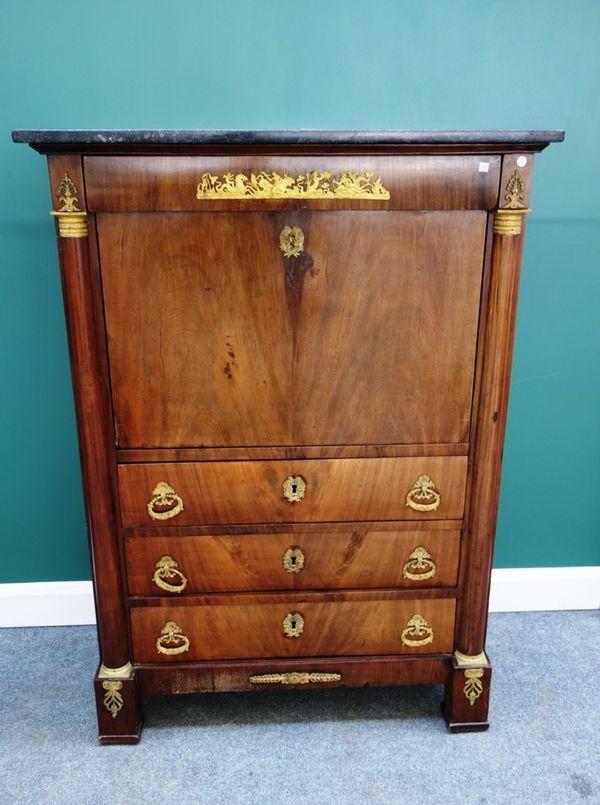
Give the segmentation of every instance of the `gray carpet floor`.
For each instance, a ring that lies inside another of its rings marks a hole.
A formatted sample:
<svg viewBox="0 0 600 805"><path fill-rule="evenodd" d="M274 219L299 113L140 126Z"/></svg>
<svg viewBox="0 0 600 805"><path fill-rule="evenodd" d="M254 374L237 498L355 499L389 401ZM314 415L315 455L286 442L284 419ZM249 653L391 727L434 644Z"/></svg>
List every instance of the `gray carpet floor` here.
<svg viewBox="0 0 600 805"><path fill-rule="evenodd" d="M78 804L201 803L205 805L334 805L350 803L408 803L489 805L493 803L600 804L600 687L597 680L600 655L600 616L596 611L491 615L487 650L495 666L488 733L449 735L438 712L443 688L435 687L294 691L276 690L259 693L153 697L145 699L145 726L140 745L102 747L97 744L91 682L97 661L94 627L78 627L0 630L0 802Z"/></svg>

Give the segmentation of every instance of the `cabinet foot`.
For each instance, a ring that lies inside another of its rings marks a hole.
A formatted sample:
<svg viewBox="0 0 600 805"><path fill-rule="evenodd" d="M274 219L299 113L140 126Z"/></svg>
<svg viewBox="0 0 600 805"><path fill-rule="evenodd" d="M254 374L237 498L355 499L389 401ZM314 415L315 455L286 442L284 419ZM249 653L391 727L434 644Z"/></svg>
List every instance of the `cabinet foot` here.
<svg viewBox="0 0 600 805"><path fill-rule="evenodd" d="M135 669L129 664L118 669L107 668L101 665L94 679L97 715L99 732L98 739L101 744L133 744L139 742L142 725L142 719L141 700Z"/></svg>
<svg viewBox="0 0 600 805"><path fill-rule="evenodd" d="M452 667L449 680L445 687L445 696L442 705L442 711L449 731L454 733L461 732L483 731L489 728L488 715L490 684L492 669L488 659L484 652L476 656L467 656L455 651L452 660Z"/></svg>

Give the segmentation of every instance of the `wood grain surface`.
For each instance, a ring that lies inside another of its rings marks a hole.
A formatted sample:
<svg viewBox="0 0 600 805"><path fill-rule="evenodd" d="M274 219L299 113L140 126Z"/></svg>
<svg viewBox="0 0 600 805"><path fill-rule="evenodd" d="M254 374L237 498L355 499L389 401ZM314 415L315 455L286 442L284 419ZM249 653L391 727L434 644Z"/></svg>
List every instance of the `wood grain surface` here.
<svg viewBox="0 0 600 805"><path fill-rule="evenodd" d="M313 213L289 213L98 215L113 398L119 446L136 448L464 443L468 440L486 217L483 212L393 213L369 212ZM299 226L304 234L304 250L299 257L285 258L278 244L283 226Z"/></svg>
<svg viewBox="0 0 600 805"><path fill-rule="evenodd" d="M168 525L167 529L163 528L164 523L149 520L149 525L121 529L122 539L127 540L136 537L146 537L165 536L171 537L222 536L242 536L251 534L312 533L323 533L325 528L328 533L360 530L364 528L379 531L409 531L454 530L460 525L454 520L414 520L395 520L361 522L357 521L325 522L310 522L234 524L206 525Z"/></svg>
<svg viewBox="0 0 600 805"><path fill-rule="evenodd" d="M338 589L392 587L422 588L456 585L460 530L412 531L376 531L363 526L360 530L330 533L325 525L321 532L266 534L251 534L240 536L171 537L167 536L132 538L126 541L127 576L130 595L142 596L169 595L179 597L180 593L167 593L152 581L157 562L166 554L172 557L187 580L183 593L301 589ZM403 577L403 567L416 547L425 547L435 565L435 574L432 578L415 580ZM303 557L303 566L298 572L290 572L284 567L283 556L289 548L299 549ZM174 577L170 584L181 584L181 578Z"/></svg>
<svg viewBox="0 0 600 805"><path fill-rule="evenodd" d="M176 526L202 524L328 521L460 519L463 511L467 463L466 457L429 457L431 458L347 459L251 462L217 462L162 464L121 464L118 470L123 526L128 527L154 525ZM153 520L146 509L154 488L161 481L168 483L183 501L184 510L168 521ZM435 483L441 497L439 509L430 511L416 511L406 505L406 497L421 473L429 475ZM297 503L290 503L283 496L282 486L287 477L300 475L306 483L305 497Z"/></svg>
<svg viewBox="0 0 600 805"><path fill-rule="evenodd" d="M469 442L451 444L353 445L322 445L247 447L154 448L124 448L116 451L118 463L141 463L154 462L158 463L208 461L289 459L332 458L417 457L432 456L467 455L469 450Z"/></svg>
<svg viewBox="0 0 600 805"><path fill-rule="evenodd" d="M137 669L137 677L143 694L167 694L278 689L284 690L307 689L325 687L348 687L435 684L442 685L448 682L450 671L450 660L439 655L427 656L389 656L376 656L296 659L240 660L168 664L162 663L140 665ZM305 684L271 684L251 682L251 677L264 674L278 674L292 672L339 674L340 680Z"/></svg>
<svg viewBox="0 0 600 805"><path fill-rule="evenodd" d="M130 610L134 662L172 662L262 657L283 657L396 654L427 654L451 651L452 646L455 604L454 599L390 600L353 601L349 593L346 601L314 602L295 597L279 604L250 603L246 605L232 605L225 603L213 606L181 607L138 607ZM177 655L164 655L157 650L156 641L168 621L176 623L190 640L189 650ZM419 647L404 646L399 635L416 612L425 618L434 635L433 642ZM300 613L304 620L304 630L299 638L285 637L282 623L288 613Z"/></svg>
<svg viewBox="0 0 600 805"><path fill-rule="evenodd" d="M115 455L105 338L102 325L102 310L95 233L92 219L89 224L89 236L73 238L57 236L61 280L77 426L81 472L93 575L95 603L99 610L98 633L101 661L111 667L120 667L129 660L128 623L123 593L124 585L121 570ZM66 172L78 188L78 206L85 210L84 181L80 156L49 157L49 175L54 209L60 209L61 205L56 192Z"/></svg>
<svg viewBox="0 0 600 805"><path fill-rule="evenodd" d="M456 156L447 155L361 156L318 155L302 156L154 156L84 157L89 208L97 212L251 210L285 209L370 210L376 209L437 210L492 209L496 204L501 157L491 154ZM381 179L390 196L390 200L336 199L257 199L245 198L240 200L196 199L196 188L204 172L220 177L229 172L248 176L262 172L287 174L295 178L310 171L326 171L336 175L346 171L353 171L362 175L369 171Z"/></svg>
<svg viewBox="0 0 600 805"><path fill-rule="evenodd" d="M480 391L472 459L472 470L464 539L464 561L461 569L464 592L461 600L460 615L457 625L457 646L463 654L474 655L484 650L486 633L492 561L499 495L503 448L505 431L521 260L524 237L524 232L519 235L494 234L493 241L489 298L485 323ZM518 167L515 156L509 155L504 158L501 195L505 193L507 184L516 169L520 171L524 183L523 203L527 207L532 161L530 157L527 166Z"/></svg>

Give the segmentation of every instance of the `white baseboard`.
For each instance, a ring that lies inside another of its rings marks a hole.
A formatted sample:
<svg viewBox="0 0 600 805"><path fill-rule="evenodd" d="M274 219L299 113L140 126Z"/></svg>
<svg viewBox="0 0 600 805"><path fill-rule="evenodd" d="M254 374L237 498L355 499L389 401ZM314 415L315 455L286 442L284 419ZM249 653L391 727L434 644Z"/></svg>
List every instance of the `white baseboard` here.
<svg viewBox="0 0 600 805"><path fill-rule="evenodd" d="M505 612L555 610L593 609L600 607L600 566L589 567L535 568L496 569L492 573L490 612ZM13 584L0 584L0 627L82 625L95 624L95 614L91 581L68 581Z"/></svg>
<svg viewBox="0 0 600 805"><path fill-rule="evenodd" d="M529 568L493 569L492 576L490 603L490 611L498 612L596 609L600 607L600 566L583 567Z"/></svg>
<svg viewBox="0 0 600 805"><path fill-rule="evenodd" d="M47 626L80 625L96 624L92 585L92 581L66 581L62 582L13 583L0 584L0 627Z"/></svg>

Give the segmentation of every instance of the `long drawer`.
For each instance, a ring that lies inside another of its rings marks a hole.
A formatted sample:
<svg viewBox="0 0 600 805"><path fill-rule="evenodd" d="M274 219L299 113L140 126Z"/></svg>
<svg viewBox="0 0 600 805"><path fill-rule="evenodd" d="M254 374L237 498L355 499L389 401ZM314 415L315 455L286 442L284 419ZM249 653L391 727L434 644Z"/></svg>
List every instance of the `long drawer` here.
<svg viewBox="0 0 600 805"><path fill-rule="evenodd" d="M177 595L190 593L238 591L403 587L408 588L454 586L457 580L460 531L455 526L424 530L372 530L365 526L349 531L330 531L325 525L320 532L173 537L168 536L134 537L127 540L125 547L129 593L138 596Z"/></svg>
<svg viewBox="0 0 600 805"><path fill-rule="evenodd" d="M408 520L437 520L460 519L463 513L467 465L466 456L445 457L251 461L119 465L118 469L122 522L125 527L156 525L187 525Z"/></svg>
<svg viewBox="0 0 600 805"><path fill-rule="evenodd" d="M85 156L87 206L89 210L99 212L253 210L302 208L337 210L350 209L467 210L492 209L497 202L501 158L497 154L475 155L312 155L202 155L197 156L151 155ZM277 175L301 179L312 175L314 182L321 174L333 184L348 171L382 181L381 191L327 193L317 190L304 192L290 179L291 188L286 192L269 187ZM226 186L235 177L244 181L236 188ZM251 184L262 180L266 182L263 192ZM205 183L209 179L217 183L212 188Z"/></svg>
<svg viewBox="0 0 600 805"><path fill-rule="evenodd" d="M203 605L135 607L130 610L134 662L179 662L222 659L415 654L450 652L452 648L455 610L455 600L451 598L429 599L404 598L393 600L386 598L363 600L361 596L346 594L343 600L303 600L297 596L276 602L261 603L259 596L254 596L251 603L228 604L225 597L222 602Z"/></svg>

